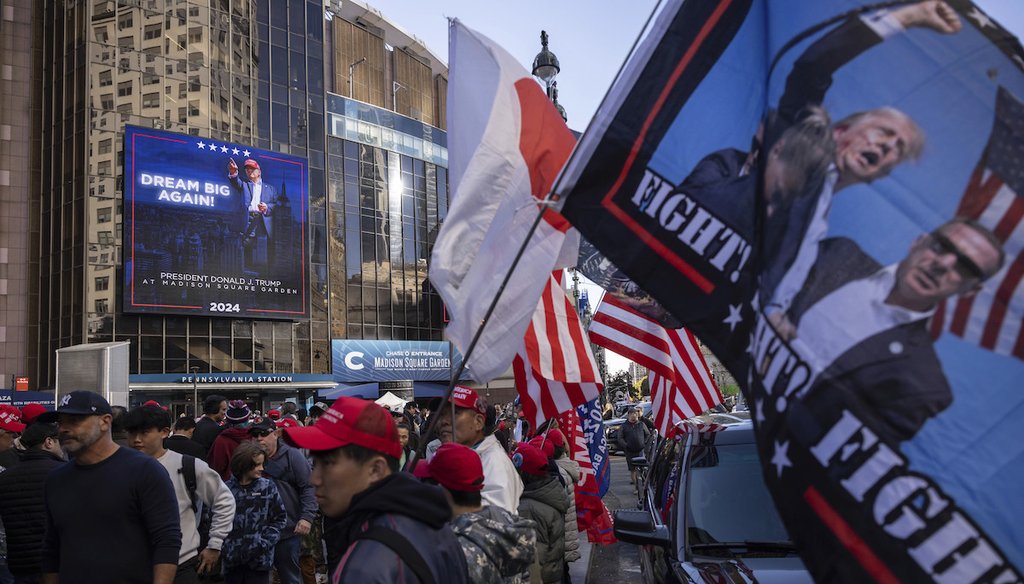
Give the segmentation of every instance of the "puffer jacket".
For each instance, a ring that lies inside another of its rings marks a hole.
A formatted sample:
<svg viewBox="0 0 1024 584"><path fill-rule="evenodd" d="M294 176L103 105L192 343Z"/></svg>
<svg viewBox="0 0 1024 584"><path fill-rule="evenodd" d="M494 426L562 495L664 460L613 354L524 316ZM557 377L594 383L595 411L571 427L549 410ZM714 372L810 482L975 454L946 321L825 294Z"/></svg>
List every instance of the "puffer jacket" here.
<svg viewBox="0 0 1024 584"><path fill-rule="evenodd" d="M373 540L359 538L361 534L374 527L383 527L396 532L408 540L425 561L437 583L462 584L467 582L467 567L462 549L448 522L452 518L451 509L440 488L424 484L408 473L394 473L354 496L347 512L328 529L324 538L327 545L329 567L332 571L331 582L397 582L414 583L418 580L407 563L386 544Z"/></svg>
<svg viewBox="0 0 1024 584"><path fill-rule="evenodd" d="M241 485L233 475L226 483L236 500L236 510L231 531L222 544L221 558L226 568L244 565L255 570L270 570L274 560L274 549L278 542L287 519L283 501L273 480L261 477L247 485Z"/></svg>
<svg viewBox="0 0 1024 584"><path fill-rule="evenodd" d="M563 574L565 527L564 517L569 505L565 489L556 476L547 476L530 482L524 488L519 507L520 516L537 522L537 548L540 571L540 581L546 584L555 584L561 582Z"/></svg>
<svg viewBox="0 0 1024 584"><path fill-rule="evenodd" d="M576 484L580 478L580 469L578 463L567 456L563 456L555 460L563 479L568 497L569 507L565 515L565 562L572 562L580 559L577 513L574 493Z"/></svg>
<svg viewBox="0 0 1024 584"><path fill-rule="evenodd" d="M529 582L529 569L536 556L536 524L531 520L514 516L500 507L486 506L479 512L462 514L450 522L466 557L470 582L477 584L492 583L517 584Z"/></svg>
<svg viewBox="0 0 1024 584"><path fill-rule="evenodd" d="M46 478L51 470L66 463L58 457L37 447L22 453L20 463L0 475L0 516L6 529L8 546L8 566L13 575L41 574L41 552L46 523L46 510L43 488Z"/></svg>

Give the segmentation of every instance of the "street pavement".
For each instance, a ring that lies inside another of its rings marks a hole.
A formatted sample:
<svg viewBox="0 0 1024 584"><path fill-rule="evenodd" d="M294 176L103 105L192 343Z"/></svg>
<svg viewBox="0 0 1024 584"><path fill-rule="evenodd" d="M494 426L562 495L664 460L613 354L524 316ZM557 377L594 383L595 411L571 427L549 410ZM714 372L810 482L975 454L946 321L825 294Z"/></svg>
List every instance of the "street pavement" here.
<svg viewBox="0 0 1024 584"><path fill-rule="evenodd" d="M586 544L586 533L581 533L581 549L583 557L572 564L570 574L574 583L600 584L638 581L640 574L640 567L638 549L635 545L621 542L605 546ZM609 458L611 465L610 486L604 498L605 506L614 514L615 509L637 507L634 485L629 483L629 473L624 456L612 454Z"/></svg>

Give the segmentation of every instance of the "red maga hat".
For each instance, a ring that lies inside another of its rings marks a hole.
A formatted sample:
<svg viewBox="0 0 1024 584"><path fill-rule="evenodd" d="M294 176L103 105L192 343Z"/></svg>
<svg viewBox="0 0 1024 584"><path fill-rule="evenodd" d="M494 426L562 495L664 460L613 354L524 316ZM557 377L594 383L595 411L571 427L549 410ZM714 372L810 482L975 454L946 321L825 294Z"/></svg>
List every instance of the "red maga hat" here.
<svg viewBox="0 0 1024 584"><path fill-rule="evenodd" d="M402 453L402 449L392 417L385 409L373 402L351 397L341 397L317 420L314 426L289 428L284 429L285 436L294 444L312 451L320 451L331 450L353 444L400 460Z"/></svg>
<svg viewBox="0 0 1024 584"><path fill-rule="evenodd" d="M280 419L281 415L281 411L276 409L272 409L267 411L267 417L272 418L270 419L276 420Z"/></svg>
<svg viewBox="0 0 1024 584"><path fill-rule="evenodd" d="M252 159L246 159L243 165L246 168L250 168L250 167L259 169L260 167L259 163L256 161Z"/></svg>
<svg viewBox="0 0 1024 584"><path fill-rule="evenodd" d="M281 419L276 421L276 426L279 428L294 428L301 427L301 425L296 419L289 417L285 417Z"/></svg>
<svg viewBox="0 0 1024 584"><path fill-rule="evenodd" d="M462 386L457 386L453 388L451 396L451 401L456 407L475 410L479 413L486 415L487 407L486 402L480 397L476 391L470 388Z"/></svg>
<svg viewBox="0 0 1024 584"><path fill-rule="evenodd" d="M547 458L553 458L555 445L553 443L550 439L545 439L542 434L534 437L528 443L540 449Z"/></svg>
<svg viewBox="0 0 1024 584"><path fill-rule="evenodd" d="M30 423L34 422L39 415L47 411L43 405L36 403L28 403L22 409L21 418L23 422Z"/></svg>
<svg viewBox="0 0 1024 584"><path fill-rule="evenodd" d="M446 443L439 447L430 461L428 467L430 477L449 490L458 491L482 491L484 483L484 477L482 465L479 455L471 448L455 443Z"/></svg>
<svg viewBox="0 0 1024 584"><path fill-rule="evenodd" d="M543 476L548 474L548 458L540 449L533 445L525 442L519 442L512 457L512 461L519 471L525 474L535 476Z"/></svg>
<svg viewBox="0 0 1024 584"><path fill-rule="evenodd" d="M9 405L0 406L0 429L10 432L19 434L25 430L26 426L18 421L21 414L17 408Z"/></svg>

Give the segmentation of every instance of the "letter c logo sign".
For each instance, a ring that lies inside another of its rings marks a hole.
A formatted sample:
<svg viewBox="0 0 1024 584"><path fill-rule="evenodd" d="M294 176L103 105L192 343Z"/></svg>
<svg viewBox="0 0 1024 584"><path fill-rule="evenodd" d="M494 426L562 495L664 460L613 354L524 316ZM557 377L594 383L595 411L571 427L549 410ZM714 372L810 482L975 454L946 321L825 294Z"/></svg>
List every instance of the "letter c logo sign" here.
<svg viewBox="0 0 1024 584"><path fill-rule="evenodd" d="M363 364L355 362L355 359L361 359L364 357L364 353L356 351L348 353L345 357L344 360L346 367L352 370L360 370L364 368Z"/></svg>

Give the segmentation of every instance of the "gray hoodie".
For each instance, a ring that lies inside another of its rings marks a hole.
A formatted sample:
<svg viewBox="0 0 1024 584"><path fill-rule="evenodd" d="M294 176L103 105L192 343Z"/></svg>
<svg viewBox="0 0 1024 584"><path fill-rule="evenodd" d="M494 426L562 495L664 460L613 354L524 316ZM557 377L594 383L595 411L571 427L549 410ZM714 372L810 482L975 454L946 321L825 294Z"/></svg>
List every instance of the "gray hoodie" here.
<svg viewBox="0 0 1024 584"><path fill-rule="evenodd" d="M462 514L452 520L451 525L466 557L470 582L477 583L526 583L529 579L529 570L536 553L536 526L533 521L515 516L497 506L486 506L479 512Z"/></svg>

